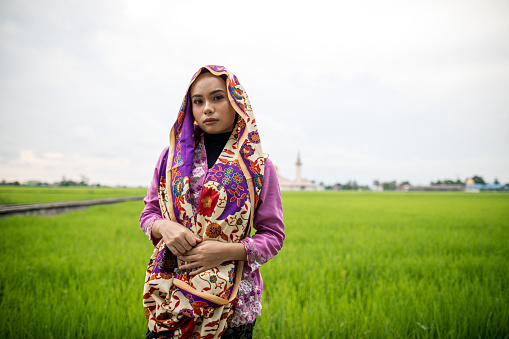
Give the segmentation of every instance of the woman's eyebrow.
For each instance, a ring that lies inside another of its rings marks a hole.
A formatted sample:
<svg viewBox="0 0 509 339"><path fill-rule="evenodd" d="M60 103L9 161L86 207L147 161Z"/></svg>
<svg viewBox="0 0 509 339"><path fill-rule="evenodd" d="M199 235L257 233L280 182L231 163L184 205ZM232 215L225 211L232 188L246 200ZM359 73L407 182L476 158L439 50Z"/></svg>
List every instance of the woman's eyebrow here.
<svg viewBox="0 0 509 339"><path fill-rule="evenodd" d="M225 93L225 91L221 89L216 89L218 90L215 90L209 93L209 95L213 95L220 92ZM195 94L191 96L191 98L198 97L203 97L203 95L201 94Z"/></svg>

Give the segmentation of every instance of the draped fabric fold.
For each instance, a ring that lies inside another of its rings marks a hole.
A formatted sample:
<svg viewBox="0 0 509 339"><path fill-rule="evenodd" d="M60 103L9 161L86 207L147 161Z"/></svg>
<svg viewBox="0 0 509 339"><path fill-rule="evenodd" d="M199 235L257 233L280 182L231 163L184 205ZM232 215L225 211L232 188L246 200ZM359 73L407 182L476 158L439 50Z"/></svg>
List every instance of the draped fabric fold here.
<svg viewBox="0 0 509 339"><path fill-rule="evenodd" d="M163 218L177 222L189 229L203 241L238 242L248 235L262 185L266 157L263 153L256 124L248 97L237 78L224 67L211 65L200 68L193 76L182 104L177 119L170 132L170 143L164 164L160 170L159 201ZM224 332L232 318L237 301L236 294L241 279L243 262L230 261L194 276L178 269L180 263L161 240L155 248L148 264L144 288L143 302L149 329L161 337L180 338L218 338ZM238 117L231 135L216 162L207 172L197 210L193 215L190 193L190 178L195 146L202 132L194 122L189 93L192 84L204 69L226 80L228 98Z"/></svg>

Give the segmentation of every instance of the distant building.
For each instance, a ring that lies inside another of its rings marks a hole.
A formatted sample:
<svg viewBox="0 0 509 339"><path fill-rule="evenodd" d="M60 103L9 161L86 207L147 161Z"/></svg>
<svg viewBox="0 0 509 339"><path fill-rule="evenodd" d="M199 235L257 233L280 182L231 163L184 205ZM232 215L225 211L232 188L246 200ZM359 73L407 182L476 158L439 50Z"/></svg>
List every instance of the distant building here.
<svg viewBox="0 0 509 339"><path fill-rule="evenodd" d="M467 184L465 187L465 191L471 193L478 193L482 190L494 191L507 190L509 189L509 185L501 186L503 185L497 184Z"/></svg>
<svg viewBox="0 0 509 339"><path fill-rule="evenodd" d="M478 193L483 190L496 191L505 190L509 190L509 185L503 186L499 184L476 184L473 179L470 178L466 180L465 185L459 184L438 184L426 186L414 186L405 184L398 187L398 190L403 191L463 191L471 193Z"/></svg>
<svg viewBox="0 0 509 339"><path fill-rule="evenodd" d="M397 189L397 190L402 191L407 191L405 192L412 191L463 191L464 189L463 185L453 184L443 184L424 186L414 186L406 184L404 185L400 185Z"/></svg>
<svg viewBox="0 0 509 339"><path fill-rule="evenodd" d="M310 190L316 190L317 186L312 182L306 179L301 177L301 169L302 163L300 159L300 152L297 157L296 168L296 179L297 180L293 181L284 177L280 175L276 167L277 174L279 182L280 188L282 190L287 191Z"/></svg>

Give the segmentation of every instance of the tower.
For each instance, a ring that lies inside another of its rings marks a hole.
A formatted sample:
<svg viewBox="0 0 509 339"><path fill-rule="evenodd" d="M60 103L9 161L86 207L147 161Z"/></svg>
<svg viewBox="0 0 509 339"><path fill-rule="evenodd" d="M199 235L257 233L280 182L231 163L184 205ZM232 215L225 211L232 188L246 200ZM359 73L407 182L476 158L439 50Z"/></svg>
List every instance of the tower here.
<svg viewBox="0 0 509 339"><path fill-rule="evenodd" d="M301 166L302 164L300 158L300 150L298 153L298 156L296 164L296 182L300 182L301 180Z"/></svg>

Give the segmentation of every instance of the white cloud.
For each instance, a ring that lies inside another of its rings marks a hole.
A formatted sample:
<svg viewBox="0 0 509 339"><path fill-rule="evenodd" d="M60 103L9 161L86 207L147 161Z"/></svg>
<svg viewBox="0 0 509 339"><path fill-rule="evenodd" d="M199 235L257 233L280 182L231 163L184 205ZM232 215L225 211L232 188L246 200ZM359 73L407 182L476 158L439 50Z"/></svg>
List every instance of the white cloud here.
<svg viewBox="0 0 509 339"><path fill-rule="evenodd" d="M441 176L469 176L475 173L509 182L509 161L504 155L509 139L505 126L509 125L509 44L509 3L492 0L411 2L395 0L383 2L366 0L355 2L318 0L314 2L261 0L253 3L190 1L177 3L165 1L89 1L80 3L53 0L42 3L27 1L1 2L0 9L0 110L3 119L0 128L0 174L13 179L59 180L64 175L77 178L81 173L100 183L147 185L160 150L166 145L168 132L175 118L190 77L199 66L213 63L224 64L238 75L250 96L259 125L265 152L269 153L283 175L291 178L298 150L302 153L305 177L319 181L334 182L349 179L370 183L374 178L400 179L426 183Z"/></svg>
<svg viewBox="0 0 509 339"><path fill-rule="evenodd" d="M43 157L49 159L62 159L63 157L64 156L60 153L56 152L45 152L44 154L43 152Z"/></svg>
<svg viewBox="0 0 509 339"><path fill-rule="evenodd" d="M46 152L41 156L32 150L25 149L20 151L19 156L15 159L7 161L3 160L0 164L0 177L2 180L13 181L19 180L23 182L31 180L36 180L45 181L51 183L59 181L64 177L78 182L83 174L90 179L91 183L98 183L115 186L119 185L148 186L151 179L156 158L152 161L134 162L127 155L110 157L90 156L75 154L65 156L57 152Z"/></svg>

